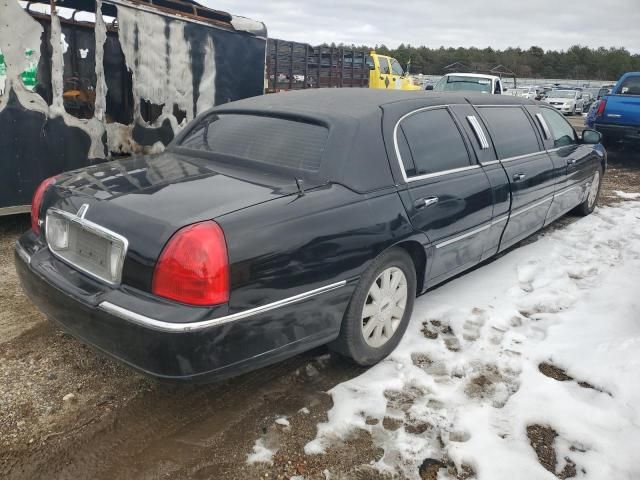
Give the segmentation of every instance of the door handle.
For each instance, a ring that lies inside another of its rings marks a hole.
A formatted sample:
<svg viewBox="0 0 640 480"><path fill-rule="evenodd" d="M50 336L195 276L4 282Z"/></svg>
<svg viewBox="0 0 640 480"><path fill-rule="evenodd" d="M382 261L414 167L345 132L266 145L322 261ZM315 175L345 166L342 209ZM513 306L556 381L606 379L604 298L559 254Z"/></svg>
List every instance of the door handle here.
<svg viewBox="0 0 640 480"><path fill-rule="evenodd" d="M513 175L513 179L516 183L517 182L524 180L526 177L526 175L521 173L517 173Z"/></svg>
<svg viewBox="0 0 640 480"><path fill-rule="evenodd" d="M431 197L422 198L415 201L413 206L417 209L421 209L435 204L439 202L439 198L435 196L431 196Z"/></svg>
<svg viewBox="0 0 640 480"><path fill-rule="evenodd" d="M568 159L567 161L567 165L573 165L577 163L577 159Z"/></svg>

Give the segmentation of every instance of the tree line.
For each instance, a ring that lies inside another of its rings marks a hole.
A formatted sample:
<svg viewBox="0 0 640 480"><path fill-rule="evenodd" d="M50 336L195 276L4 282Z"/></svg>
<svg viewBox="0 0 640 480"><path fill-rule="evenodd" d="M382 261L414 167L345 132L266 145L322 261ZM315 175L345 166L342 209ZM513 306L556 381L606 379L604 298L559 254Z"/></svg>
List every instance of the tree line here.
<svg viewBox="0 0 640 480"><path fill-rule="evenodd" d="M437 75L445 74L445 66L460 62L474 70L487 70L501 64L519 77L530 78L574 79L615 80L627 71L640 71L640 54L632 54L624 48L602 47L595 49L578 45L573 46L565 51L545 50L535 45L526 50L519 48L509 48L505 50L495 50L491 48L439 48L417 47L401 44L397 49L390 49L383 45L373 47L376 52L394 57L405 67L410 59L410 73Z"/></svg>

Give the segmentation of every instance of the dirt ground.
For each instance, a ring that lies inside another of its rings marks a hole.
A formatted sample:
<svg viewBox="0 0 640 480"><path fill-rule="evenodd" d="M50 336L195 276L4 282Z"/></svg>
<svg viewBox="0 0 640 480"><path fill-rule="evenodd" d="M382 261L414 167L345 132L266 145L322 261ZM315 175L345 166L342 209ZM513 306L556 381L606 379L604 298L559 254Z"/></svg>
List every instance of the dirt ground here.
<svg viewBox="0 0 640 480"><path fill-rule="evenodd" d="M317 423L325 419L332 400L325 392L338 383L360 374L362 370L320 348L287 361L219 384L204 386L165 385L141 376L86 347L45 319L22 294L13 266L13 246L18 236L29 227L28 216L0 217L0 479L56 479L171 478L218 479L287 478L301 474L307 479L344 478L367 479L383 478L370 469L369 463L382 455L365 433L358 434L344 445L337 445L324 456L305 456L303 446L315 437ZM609 154L610 167L605 177L600 204L624 201L614 191L640 192L640 151L620 150ZM556 462L553 444L554 433L543 426L532 426L528 432L534 449L542 464L551 471ZM281 446L272 465L247 465L246 459L258 437ZM438 468L446 468L460 479L473 477L473 471L456 472L438 461L427 459L419 471L422 478L436 478ZM564 381L572 381L545 364L542 369ZM575 219L569 216L550 228L560 228ZM275 423L278 417L287 417L290 426ZM556 473L561 478L568 478L571 471Z"/></svg>

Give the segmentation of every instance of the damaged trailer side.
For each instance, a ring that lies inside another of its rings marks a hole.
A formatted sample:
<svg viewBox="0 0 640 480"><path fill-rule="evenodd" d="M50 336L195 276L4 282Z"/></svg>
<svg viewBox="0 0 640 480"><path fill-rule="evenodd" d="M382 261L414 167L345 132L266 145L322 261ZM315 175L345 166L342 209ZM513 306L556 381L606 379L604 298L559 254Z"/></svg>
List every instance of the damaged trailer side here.
<svg viewBox="0 0 640 480"><path fill-rule="evenodd" d="M262 94L264 89L266 30L262 23L206 8L188 0L82 0L36 1L0 0L2 19L0 23L0 215L28 211L33 192L41 180L52 175L122 155L160 152L186 124L203 111L215 105Z"/></svg>

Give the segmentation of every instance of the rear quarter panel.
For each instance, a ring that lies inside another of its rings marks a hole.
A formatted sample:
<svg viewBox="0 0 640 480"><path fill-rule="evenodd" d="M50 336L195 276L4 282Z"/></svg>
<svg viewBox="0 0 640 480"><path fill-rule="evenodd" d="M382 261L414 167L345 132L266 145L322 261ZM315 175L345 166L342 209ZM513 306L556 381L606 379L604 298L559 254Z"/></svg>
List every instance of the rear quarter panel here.
<svg viewBox="0 0 640 480"><path fill-rule="evenodd" d="M349 286L354 287L358 278L374 257L401 240L412 239L426 243L426 238L421 234L416 234L408 220L395 188L391 187L369 194L358 194L337 183L308 191L303 195L292 195L216 218L225 233L230 263L231 292L229 306L232 311L245 309L295 295L346 279Z"/></svg>

